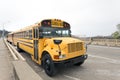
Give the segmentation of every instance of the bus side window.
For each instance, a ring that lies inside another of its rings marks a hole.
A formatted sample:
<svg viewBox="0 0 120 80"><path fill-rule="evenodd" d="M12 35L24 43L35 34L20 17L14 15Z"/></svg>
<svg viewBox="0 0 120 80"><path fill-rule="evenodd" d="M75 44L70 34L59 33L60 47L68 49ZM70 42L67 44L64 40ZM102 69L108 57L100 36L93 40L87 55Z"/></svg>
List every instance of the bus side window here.
<svg viewBox="0 0 120 80"><path fill-rule="evenodd" d="M32 30L29 30L29 39L32 39Z"/></svg>

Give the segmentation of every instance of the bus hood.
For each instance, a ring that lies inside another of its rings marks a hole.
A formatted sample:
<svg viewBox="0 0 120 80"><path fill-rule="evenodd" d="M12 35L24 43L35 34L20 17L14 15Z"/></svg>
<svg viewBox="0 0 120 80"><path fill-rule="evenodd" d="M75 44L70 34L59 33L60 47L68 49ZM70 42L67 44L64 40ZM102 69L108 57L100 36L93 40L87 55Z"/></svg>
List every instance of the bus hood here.
<svg viewBox="0 0 120 80"><path fill-rule="evenodd" d="M58 44L54 44L56 43L53 41L58 40L58 41L61 40L62 41L59 45L61 49L61 50L65 50L67 48L71 49L74 48L75 50L71 50L74 51L75 51L77 48L78 51L79 49L79 47L84 47L81 45L84 45L84 41L82 41L82 40L70 37L60 37L58 38L54 38L46 39L44 45L45 46L49 46L52 50L53 48L56 49L54 48L58 49ZM76 48L76 49L75 49L75 48Z"/></svg>
<svg viewBox="0 0 120 80"><path fill-rule="evenodd" d="M62 37L58 38L52 38L52 40L62 40L61 44L68 44L72 43L83 42L82 40L70 37Z"/></svg>
<svg viewBox="0 0 120 80"><path fill-rule="evenodd" d="M51 50L52 54L58 54L59 52L60 49L61 54L66 56L67 57L63 59L68 59L82 55L85 53L84 50L84 41L74 38L70 37L61 37L59 38L50 38L45 40L45 42L44 46L46 46L51 49L48 50ZM61 41L63 41L59 44L57 44L53 41L58 40L58 42ZM61 60L63 60L62 58ZM72 54L69 54L70 53Z"/></svg>
<svg viewBox="0 0 120 80"><path fill-rule="evenodd" d="M68 49L72 49L72 52L73 51L75 52L77 48L77 50L81 49L79 47L83 48L81 47L84 47L81 45L84 45L84 41L82 41L82 40L70 37L61 37L59 38L53 38L49 39L52 40L49 42L52 42L52 46L53 44L55 48L55 44L57 47L57 44L54 43L54 40L62 40L62 41L59 45L62 51L63 50L64 50L68 48ZM73 47L75 49L73 50ZM71 51L70 50L70 52L71 52Z"/></svg>

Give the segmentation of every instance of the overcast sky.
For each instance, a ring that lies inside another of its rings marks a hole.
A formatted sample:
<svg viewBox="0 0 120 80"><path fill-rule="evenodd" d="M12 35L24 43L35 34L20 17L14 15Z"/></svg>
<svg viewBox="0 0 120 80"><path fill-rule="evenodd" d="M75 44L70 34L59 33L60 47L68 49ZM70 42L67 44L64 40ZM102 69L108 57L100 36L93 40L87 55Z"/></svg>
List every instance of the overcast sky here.
<svg viewBox="0 0 120 80"><path fill-rule="evenodd" d="M36 22L44 19L55 18L59 19L64 20L70 23L71 25L72 34L82 36L97 36L99 35L106 36L110 35L117 30L116 25L120 23L120 0L0 0L0 29L2 29L2 25L4 24L5 28L6 29L10 31L14 31L30 25L36 23Z"/></svg>

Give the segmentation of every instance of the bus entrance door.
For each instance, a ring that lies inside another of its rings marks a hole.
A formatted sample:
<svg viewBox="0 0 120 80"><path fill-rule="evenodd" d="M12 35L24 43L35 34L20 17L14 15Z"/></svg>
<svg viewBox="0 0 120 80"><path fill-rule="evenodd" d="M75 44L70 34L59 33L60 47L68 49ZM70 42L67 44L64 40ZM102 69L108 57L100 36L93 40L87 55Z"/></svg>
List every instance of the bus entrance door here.
<svg viewBox="0 0 120 80"><path fill-rule="evenodd" d="M34 42L33 40L34 44L34 59L38 61L38 38L39 40L38 34L38 30L39 32L38 28L34 28L34 40L33 38Z"/></svg>

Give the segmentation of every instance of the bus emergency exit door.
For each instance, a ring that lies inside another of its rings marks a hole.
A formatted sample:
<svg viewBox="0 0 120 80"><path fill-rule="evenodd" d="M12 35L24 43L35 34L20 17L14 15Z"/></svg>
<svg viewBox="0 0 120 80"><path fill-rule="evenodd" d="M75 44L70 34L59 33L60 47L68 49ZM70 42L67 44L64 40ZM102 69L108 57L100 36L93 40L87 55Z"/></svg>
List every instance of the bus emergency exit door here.
<svg viewBox="0 0 120 80"><path fill-rule="evenodd" d="M33 40L34 44L34 59L38 60L38 30L39 32L38 28L34 28L34 40L33 38L34 42Z"/></svg>

